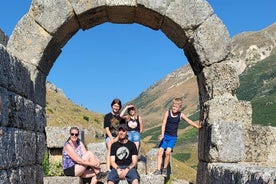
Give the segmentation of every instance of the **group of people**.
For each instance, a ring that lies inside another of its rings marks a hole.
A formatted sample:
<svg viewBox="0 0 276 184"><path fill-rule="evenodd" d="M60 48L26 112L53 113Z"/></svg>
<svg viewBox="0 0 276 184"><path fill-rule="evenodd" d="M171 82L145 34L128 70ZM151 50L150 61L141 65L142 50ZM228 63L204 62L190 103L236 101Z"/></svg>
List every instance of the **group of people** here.
<svg viewBox="0 0 276 184"><path fill-rule="evenodd" d="M121 100L116 98L111 103L111 111L105 115L103 124L106 134L105 142L107 150L106 159L107 172L102 172L100 166L100 162L92 152L87 150L82 142L78 137L79 133L79 129L73 126L70 130L70 136L65 143L63 151L63 164L64 174L68 176L79 176L85 178L91 178L91 184L96 184L99 179L107 176L108 184L117 184L121 179L126 179L128 183L134 184L138 184L141 179L137 170L138 154L140 147L141 134L144 129L142 117L137 114L137 107L133 104L127 104L121 112L120 112L122 105ZM182 98L175 98L170 109L164 113L163 121L162 123L159 148L157 158L157 170L152 174L167 176L167 168L169 164L171 153L177 140L177 132L180 120L182 119L191 125L197 128L201 128L201 122L198 124L192 121L181 112L182 106ZM163 164L163 155L165 152L165 158Z"/></svg>

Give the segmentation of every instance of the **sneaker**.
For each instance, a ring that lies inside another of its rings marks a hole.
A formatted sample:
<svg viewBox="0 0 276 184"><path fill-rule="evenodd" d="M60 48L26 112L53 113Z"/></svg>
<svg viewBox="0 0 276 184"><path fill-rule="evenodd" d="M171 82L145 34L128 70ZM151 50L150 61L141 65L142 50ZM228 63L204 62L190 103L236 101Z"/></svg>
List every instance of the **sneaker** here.
<svg viewBox="0 0 276 184"><path fill-rule="evenodd" d="M104 178L108 175L108 172L100 172L96 174L97 179L100 180Z"/></svg>
<svg viewBox="0 0 276 184"><path fill-rule="evenodd" d="M155 175L161 175L161 173L162 175L161 170L157 170L159 169L156 170L152 173Z"/></svg>
<svg viewBox="0 0 276 184"><path fill-rule="evenodd" d="M165 168L163 169L162 170L162 175L163 177L167 177L167 169Z"/></svg>

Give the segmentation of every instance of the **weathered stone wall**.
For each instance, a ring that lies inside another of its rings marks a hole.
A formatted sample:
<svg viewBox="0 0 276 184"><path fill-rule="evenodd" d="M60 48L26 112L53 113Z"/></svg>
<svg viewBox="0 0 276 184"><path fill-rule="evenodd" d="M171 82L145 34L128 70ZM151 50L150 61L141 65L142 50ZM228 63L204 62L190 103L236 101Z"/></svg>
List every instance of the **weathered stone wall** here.
<svg viewBox="0 0 276 184"><path fill-rule="evenodd" d="M36 67L20 62L16 57L12 56L6 51L5 43L1 42L0 47L0 99L1 97L0 120L0 179L1 183L42 183L43 179L43 172L41 164L42 162L46 147L45 135L44 131L46 120L44 110L44 103L41 103L40 94L36 94L44 90L44 78L42 74L36 70ZM7 38L3 38L1 33L1 40L6 40Z"/></svg>

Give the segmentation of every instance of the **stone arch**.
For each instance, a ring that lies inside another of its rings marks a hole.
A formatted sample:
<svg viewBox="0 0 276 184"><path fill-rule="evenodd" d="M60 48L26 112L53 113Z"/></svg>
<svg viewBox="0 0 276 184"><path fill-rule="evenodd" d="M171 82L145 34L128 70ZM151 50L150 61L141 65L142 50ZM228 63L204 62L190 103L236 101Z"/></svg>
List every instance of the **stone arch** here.
<svg viewBox="0 0 276 184"><path fill-rule="evenodd" d="M205 119L206 125L200 132L199 141L199 158L203 163L214 162L236 162L241 161L244 157L244 143L236 142L241 139L227 140L227 133L226 129L230 128L234 128L236 137L244 137L243 124L245 123L234 115L242 116L247 106L237 100L235 96L236 90L238 86L238 78L236 70L232 67L229 61L230 44L230 40L228 32L226 28L219 18L215 15L210 5L204 0L159 0L63 0L53 1L33 0L32 4L29 11L19 22L16 26L8 42L7 48L8 52L18 58L22 65L30 66L30 79L32 82L33 92L29 94L27 89L22 89L23 96L31 100L35 103L45 107L45 84L45 80L55 61L61 52L63 47L79 29L85 30L106 22L124 24L137 23L148 27L154 30L160 29L170 40L183 50L197 78L200 96L201 119ZM224 135L219 135L218 129L226 132ZM231 150L231 157L228 153L224 153L225 149ZM221 144L221 140L228 141L226 144ZM204 163L199 168L205 168ZM199 169L199 175L204 172ZM31 87L26 84L25 88Z"/></svg>

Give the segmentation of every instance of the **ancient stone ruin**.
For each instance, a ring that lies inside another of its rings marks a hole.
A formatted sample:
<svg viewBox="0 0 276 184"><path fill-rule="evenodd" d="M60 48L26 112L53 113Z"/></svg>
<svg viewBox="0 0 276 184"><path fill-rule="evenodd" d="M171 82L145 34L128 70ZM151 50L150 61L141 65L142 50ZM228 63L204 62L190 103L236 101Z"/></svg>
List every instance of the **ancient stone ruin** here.
<svg viewBox="0 0 276 184"><path fill-rule="evenodd" d="M239 101L236 96L236 91L239 85L238 73L232 63L236 59L230 55L230 38L226 27L216 15L210 5L204 0L101 0L61 0L53 1L33 0L29 12L18 22L9 40L1 31L0 36L0 94L2 101L0 105L1 112L0 143L0 173L1 183L43 183L43 172L41 164L46 147L45 129L46 125L45 108L45 98L46 94L45 85L46 78L55 61L60 54L63 47L78 30L87 30L106 22L123 24L136 23L146 26L154 30L160 30L176 45L183 50L197 78L200 98L200 119L204 120L204 127L199 132L199 160L197 179L197 184L216 183L275 183L276 175L275 163L276 159L276 130L272 127L257 127L251 125L252 110L249 102Z"/></svg>

